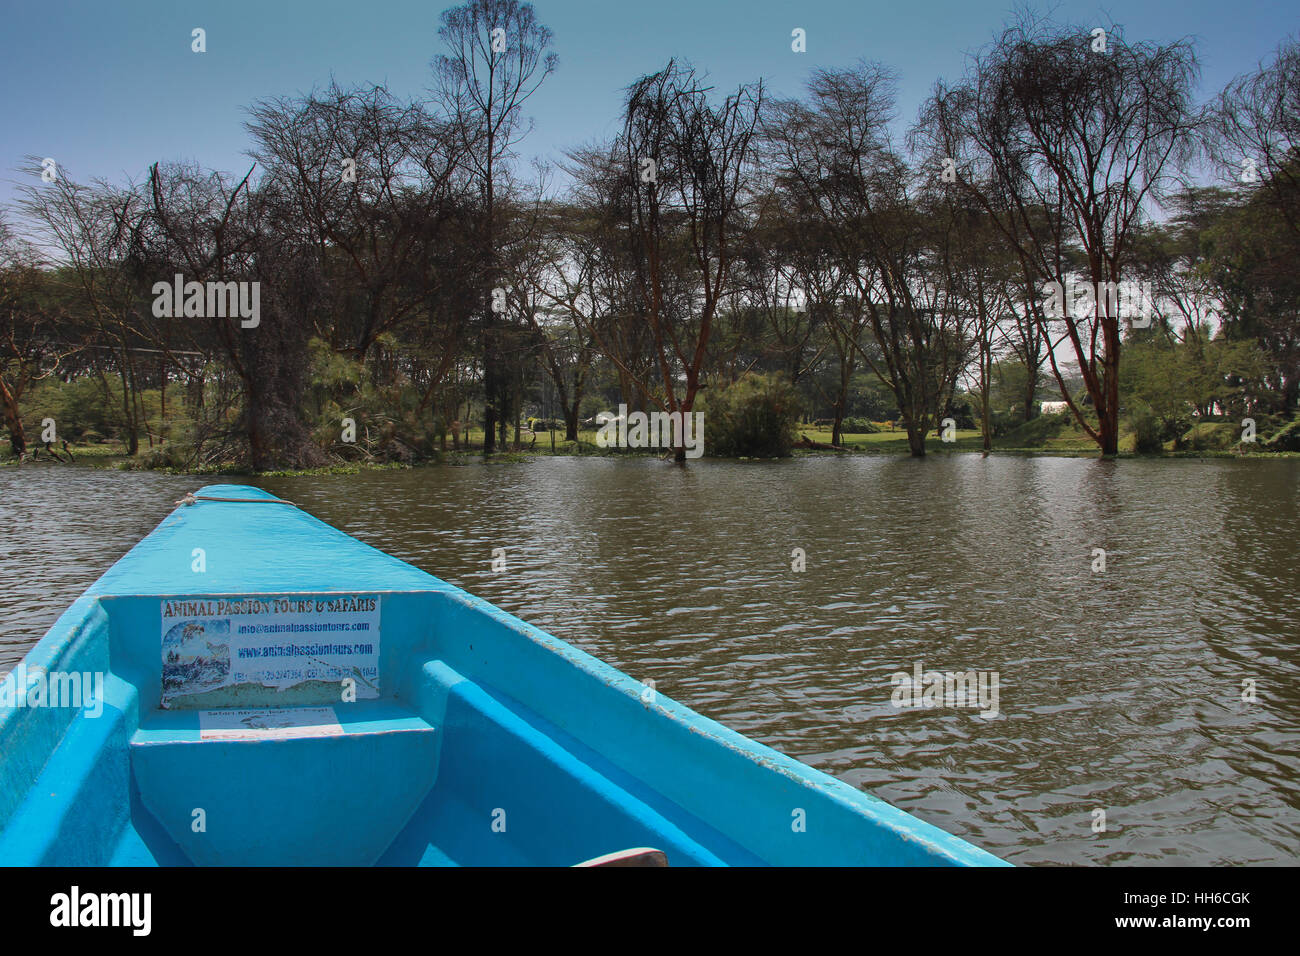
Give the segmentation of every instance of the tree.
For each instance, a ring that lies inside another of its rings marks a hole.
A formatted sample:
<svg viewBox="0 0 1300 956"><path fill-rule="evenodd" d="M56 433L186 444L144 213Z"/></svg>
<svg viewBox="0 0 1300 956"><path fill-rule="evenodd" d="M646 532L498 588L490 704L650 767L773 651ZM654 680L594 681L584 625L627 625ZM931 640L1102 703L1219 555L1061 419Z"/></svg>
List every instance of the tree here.
<svg viewBox="0 0 1300 956"><path fill-rule="evenodd" d="M507 398L510 376L502 371L502 343L494 306L494 289L504 290L498 259L497 240L498 196L510 151L525 134L521 107L559 63L556 55L548 50L554 35L538 21L532 5L514 0L472 0L464 5L443 11L439 34L450 51L433 58L437 98L460 133L469 170L480 191L483 214L480 237L483 268L480 278L481 328L484 388L485 454L494 451L498 423L504 441Z"/></svg>
<svg viewBox="0 0 1300 956"><path fill-rule="evenodd" d="M595 313L606 308L602 247L583 208L565 203L539 204L542 225L527 230L527 241L520 249L511 269L515 292L512 301L533 334L542 366L554 385L565 422L565 441L578 441L579 412L596 352L590 329Z"/></svg>
<svg viewBox="0 0 1300 956"><path fill-rule="evenodd" d="M979 401L983 452L987 455L991 449L993 433L991 399L995 366L1006 335L1003 325L1014 306L1012 289L1018 268L1013 255L991 223L966 193L943 189L943 201L952 205L951 215L954 223L948 255L944 259L959 306L969 317L967 327L976 365L975 382L976 395Z"/></svg>
<svg viewBox="0 0 1300 956"><path fill-rule="evenodd" d="M1225 336L1234 340L1255 342L1267 356L1271 366L1256 397L1262 408L1283 413L1294 412L1300 399L1300 278L1294 265L1300 257L1300 235L1275 211L1267 196L1257 193L1224 208L1221 215L1200 234L1203 258L1198 273L1206 277L1216 298Z"/></svg>
<svg viewBox="0 0 1300 956"><path fill-rule="evenodd" d="M640 377L624 351L592 329L603 350L629 377L638 378L645 394L669 413L690 414L699 391L714 321L730 284L734 253L741 240L739 220L752 173L754 136L763 98L762 85L743 86L716 105L710 102L710 91L693 68L672 61L661 71L643 77L629 88L617 153L622 161L621 188L613 197L625 225L634 272L639 316L649 328L657 381ZM675 433L675 459L685 462L684 436Z"/></svg>
<svg viewBox="0 0 1300 956"><path fill-rule="evenodd" d="M13 454L21 460L26 454L28 443L19 402L31 385L56 373L66 359L80 351L81 342L60 340L73 334L57 310L49 306L43 288L45 282L35 250L18 236L4 219L0 217L0 405Z"/></svg>
<svg viewBox="0 0 1300 956"><path fill-rule="evenodd" d="M1230 179L1234 183L1256 184L1265 201L1282 216L1292 232L1300 232L1300 40L1292 36L1280 44L1271 62L1261 65L1255 73L1233 79L1219 96L1212 115L1211 150Z"/></svg>
<svg viewBox="0 0 1300 956"><path fill-rule="evenodd" d="M793 217L779 192L769 186L756 195L753 216L745 235L745 242L737 262L736 290L742 301L760 320L758 335L764 336L764 341L751 343L750 352L764 368L782 370L791 384L796 386L821 363L826 346L818 340L822 329L813 306L809 280L794 260L826 254L825 247L810 248L803 241L808 235Z"/></svg>
<svg viewBox="0 0 1300 956"><path fill-rule="evenodd" d="M272 185L264 190L249 190L252 170L239 181L192 166L155 164L150 173L151 221L143 231L139 268L156 280L166 282L176 272L190 282L257 282L261 313L256 324L247 324L238 316L209 316L182 324L181 332L224 362L240 380L243 402L238 428L254 470L314 467L326 460L302 421L300 402L306 388L307 344L323 303L320 272L296 222L293 203Z"/></svg>
<svg viewBox="0 0 1300 956"><path fill-rule="evenodd" d="M831 410L832 428L831 444L842 444L844 419L847 413L851 387L865 349L864 339L869 337L869 313L836 248L826 222L819 217L798 212L800 204L796 198L790 197L793 208L784 219L781 247L782 256L802 297L802 307L809 315L809 329L819 332L821 347L812 363L821 374L812 376L811 383Z"/></svg>
<svg viewBox="0 0 1300 956"><path fill-rule="evenodd" d="M123 420L126 428L128 455L137 453L143 416L139 401L139 353L151 340L143 307L142 279L135 265L140 235L147 209L140 191L132 183L122 188L100 180L86 185L75 181L66 169L60 169L51 181L20 187L20 209L38 226L45 244L60 251L77 290L76 297L104 353L98 363L100 375L114 374L120 379ZM29 157L34 175L40 169L35 157Z"/></svg>
<svg viewBox="0 0 1300 956"><path fill-rule="evenodd" d="M397 341L396 362L370 364L372 383L392 387L404 371L421 392L412 417L418 420L437 399L461 352L476 291L467 279L477 272L477 245L463 238L476 213L463 170L465 140L455 123L433 115L419 103L400 101L381 86L346 90L333 83L324 93L256 103L248 129L256 139L252 152L265 171L260 188L279 197L322 277L329 306L315 312L314 335L363 366L380 341ZM382 372L391 380L378 382Z"/></svg>
<svg viewBox="0 0 1300 956"><path fill-rule="evenodd" d="M1259 70L1231 81L1215 103L1210 149L1233 188L1244 191L1246 200L1206 231L1207 244L1212 250L1207 268L1224 296L1228 336L1254 338L1276 364L1268 386L1282 400L1266 402L1280 411L1293 412L1300 404L1300 283L1296 282L1295 261L1300 252L1300 42L1294 36L1282 42L1271 61L1260 65Z"/></svg>
<svg viewBox="0 0 1300 956"><path fill-rule="evenodd" d="M252 152L264 171L262 183L292 204L292 216L316 250L322 268L335 276L346 293L339 295L324 316L329 325L315 330L337 350L347 350L360 362L380 335L393 331L422 309L432 295L446 294L429 283L445 277L430 273L429 264L439 243L445 241L443 224L459 215L464 176L461 172L463 138L454 125L437 119L416 103L398 101L383 86L345 90L333 84L323 94L257 102L246 127L256 140Z"/></svg>
<svg viewBox="0 0 1300 956"><path fill-rule="evenodd" d="M888 128L893 112L893 76L878 64L862 63L851 69L816 71L809 85L809 102L786 101L776 105L764 134L780 186L790 198L794 215L818 217L833 245L835 258L849 291L848 309L828 312L865 363L895 395L913 456L925 456L925 436L937 423L965 364L964 314L941 263L954 239L952 210L926 201L923 182L914 176L904 156L890 143ZM860 311L875 343L869 349L848 325Z"/></svg>
<svg viewBox="0 0 1300 956"><path fill-rule="evenodd" d="M636 251L630 240L625 199L628 188L628 173L617 143L613 141L572 149L564 168L574 181L567 198L568 215L557 225L549 248L554 252L546 271L546 295L553 309L564 310L582 336L611 364L619 383L619 393L631 410L646 410L656 361L651 329L641 314Z"/></svg>
<svg viewBox="0 0 1300 956"><path fill-rule="evenodd" d="M1083 27L1055 27L1025 17L1004 31L991 48L975 56L968 76L956 85L937 84L922 119L933 153L953 159L958 182L976 198L1021 258L1028 276L1068 286L1073 277L1062 270L1061 248L1075 243L1084 255L1083 278L1094 289L1113 289L1128 277L1134 230L1146 214L1145 203L1164 194L1176 171L1192 159L1203 118L1192 97L1198 69L1191 42L1184 40L1165 45L1127 42L1117 27L1098 33ZM1082 427L1108 456L1118 452L1120 321L1115 295L1094 295L1093 314L1077 315L1068 306L1060 318L1099 422L1095 428L1067 391L1053 348L1048 356L1062 393Z"/></svg>

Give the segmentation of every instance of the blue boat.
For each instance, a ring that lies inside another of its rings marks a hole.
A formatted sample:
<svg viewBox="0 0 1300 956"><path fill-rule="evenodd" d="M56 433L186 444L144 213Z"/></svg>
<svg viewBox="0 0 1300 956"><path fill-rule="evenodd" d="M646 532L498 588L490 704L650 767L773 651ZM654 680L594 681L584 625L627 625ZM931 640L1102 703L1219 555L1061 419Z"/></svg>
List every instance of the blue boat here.
<svg viewBox="0 0 1300 956"><path fill-rule="evenodd" d="M214 484L188 498L69 607L0 687L0 865L144 865L1007 865L979 848L695 713L598 660L444 581L350 537L266 492L246 486Z"/></svg>

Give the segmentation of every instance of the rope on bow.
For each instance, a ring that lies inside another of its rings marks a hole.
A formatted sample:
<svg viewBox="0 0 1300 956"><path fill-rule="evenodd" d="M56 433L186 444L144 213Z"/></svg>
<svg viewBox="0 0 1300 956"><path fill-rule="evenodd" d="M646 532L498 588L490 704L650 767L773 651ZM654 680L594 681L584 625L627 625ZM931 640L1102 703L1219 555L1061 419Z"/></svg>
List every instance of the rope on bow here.
<svg viewBox="0 0 1300 956"><path fill-rule="evenodd" d="M207 496L202 496L191 493L187 493L179 500L173 503L177 506L190 506L199 501L233 502L246 503L277 503L297 506L292 502L284 499L274 498L242 498Z"/></svg>

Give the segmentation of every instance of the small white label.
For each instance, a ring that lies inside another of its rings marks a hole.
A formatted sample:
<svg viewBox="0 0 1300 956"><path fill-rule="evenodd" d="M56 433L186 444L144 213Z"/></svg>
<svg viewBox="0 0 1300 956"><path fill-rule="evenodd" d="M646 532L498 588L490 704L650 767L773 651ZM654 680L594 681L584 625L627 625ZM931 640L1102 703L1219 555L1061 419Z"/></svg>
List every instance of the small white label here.
<svg viewBox="0 0 1300 956"><path fill-rule="evenodd" d="M200 740L226 740L271 739L336 736L344 733L334 709L330 707L227 710L203 710L199 712Z"/></svg>

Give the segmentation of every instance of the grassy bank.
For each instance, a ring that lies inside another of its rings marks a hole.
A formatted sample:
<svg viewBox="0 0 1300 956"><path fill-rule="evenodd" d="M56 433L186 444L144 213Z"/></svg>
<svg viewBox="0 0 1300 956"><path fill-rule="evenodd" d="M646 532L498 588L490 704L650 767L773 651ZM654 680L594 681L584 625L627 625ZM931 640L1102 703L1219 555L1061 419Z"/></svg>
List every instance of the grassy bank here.
<svg viewBox="0 0 1300 956"><path fill-rule="evenodd" d="M307 470L261 472L268 477L355 473L401 469L428 464L520 463L539 457L663 457L663 453L653 449L628 451L598 447L595 430L580 430L578 442L565 442L557 431L553 447L550 432L524 433L518 450L513 447L486 457L481 453L482 429L471 431L466 439L471 446L440 452L436 457L412 464L394 463L342 462ZM1300 452L1274 452L1233 440L1240 432L1233 423L1200 423L1184 436L1184 443L1194 446L1176 450L1173 442L1167 442L1161 454L1137 454L1135 434L1129 429L1121 434L1120 457L1169 458L1300 458ZM992 453L1031 456L1092 457L1098 455L1096 443L1075 423L1040 418L992 441ZM207 466L200 468L151 467L151 460L157 461L157 445L130 456L121 442L107 441L72 445L72 463L51 462L41 450L41 458L25 466L109 468L123 470L156 470L174 474L211 475L253 475L252 469L234 464ZM906 456L910 453L905 430L884 428L876 433L842 435L842 451L795 448L795 457L869 454ZM983 453L982 434L977 430L958 430L953 442L944 442L932 433L926 438L927 454ZM794 433L817 443L830 444L831 429L799 424ZM0 457L0 466L18 466L15 457Z"/></svg>

